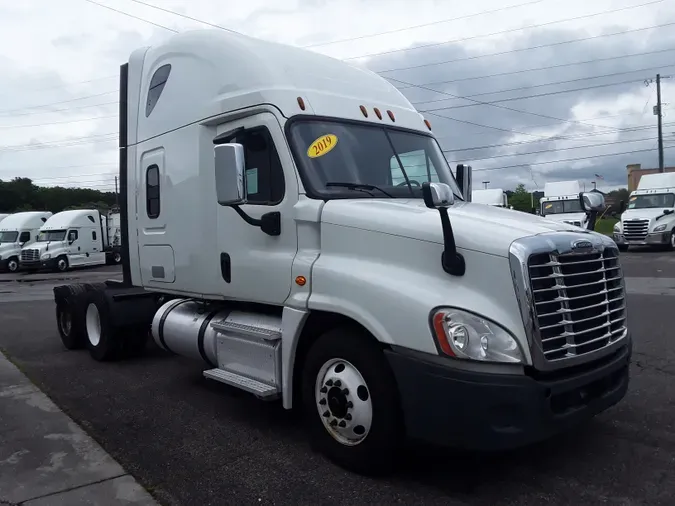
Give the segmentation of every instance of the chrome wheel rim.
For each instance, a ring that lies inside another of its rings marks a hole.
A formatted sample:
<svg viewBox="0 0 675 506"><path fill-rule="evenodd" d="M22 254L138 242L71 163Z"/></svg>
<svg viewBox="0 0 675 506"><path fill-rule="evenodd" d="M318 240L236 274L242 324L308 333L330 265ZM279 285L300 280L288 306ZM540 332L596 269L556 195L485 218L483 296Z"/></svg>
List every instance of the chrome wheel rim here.
<svg viewBox="0 0 675 506"><path fill-rule="evenodd" d="M100 343L101 335L101 325L99 312L95 304L90 303L87 309L85 321L88 340L95 347Z"/></svg>
<svg viewBox="0 0 675 506"><path fill-rule="evenodd" d="M328 361L322 366L317 375L315 385L315 400L318 413L327 432L337 441L346 446L354 446L360 444L368 435L371 429L373 413L371 395L364 378L355 366L346 360L334 358Z"/></svg>

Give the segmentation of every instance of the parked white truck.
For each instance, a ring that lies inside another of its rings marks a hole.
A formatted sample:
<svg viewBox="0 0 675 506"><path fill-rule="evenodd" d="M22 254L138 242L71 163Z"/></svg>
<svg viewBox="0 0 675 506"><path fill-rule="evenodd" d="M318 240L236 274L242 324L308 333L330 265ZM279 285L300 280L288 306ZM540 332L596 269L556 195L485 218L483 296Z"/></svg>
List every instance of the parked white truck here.
<svg viewBox="0 0 675 506"><path fill-rule="evenodd" d="M38 238L38 234L41 226L52 216L52 212L33 211L28 212L21 212L12 214L0 222L0 271L18 272L22 248L33 244Z"/></svg>
<svg viewBox="0 0 675 506"><path fill-rule="evenodd" d="M20 267L27 270L44 269L56 270L62 272L74 267L105 265L108 261L108 255L113 253L108 240L109 235L108 218L95 209L63 211L52 216L41 226L37 242L21 249Z"/></svg>
<svg viewBox="0 0 675 506"><path fill-rule="evenodd" d="M588 217L587 213L583 208L579 196L581 192L581 187L578 181L559 181L553 182L545 183L544 192L544 196L540 200L541 211L540 215L548 219L571 224L583 228L587 228L588 224Z"/></svg>
<svg viewBox="0 0 675 506"><path fill-rule="evenodd" d="M509 208L508 201L508 197L506 193L503 189L494 189L491 188L487 189L482 189L472 190L472 196L471 201L476 203L494 206L498 207Z"/></svg>
<svg viewBox="0 0 675 506"><path fill-rule="evenodd" d="M675 173L644 174L640 179L637 189L630 194L627 207L623 201L620 209L621 215L620 222L614 226L614 239L621 251L626 251L630 245L637 245L657 247L665 247L670 250L675 250Z"/></svg>
<svg viewBox="0 0 675 506"><path fill-rule="evenodd" d="M470 169L460 165L454 178L428 123L396 88L376 74L316 53L216 30L179 33L158 46L135 50L120 71L120 164L123 280L55 287L57 329L66 348L87 347L94 360L118 358L142 350L150 331L160 348L203 362L205 377L303 411L312 445L341 466L363 473L383 473L395 466L405 435L439 444L486 450L510 448L544 439L590 418L620 401L627 391L632 343L626 321L624 284L615 241L596 233L531 215L467 202L471 194ZM602 195L585 193L582 201L591 210L603 207ZM403 161L425 162L425 173L410 171Z"/></svg>

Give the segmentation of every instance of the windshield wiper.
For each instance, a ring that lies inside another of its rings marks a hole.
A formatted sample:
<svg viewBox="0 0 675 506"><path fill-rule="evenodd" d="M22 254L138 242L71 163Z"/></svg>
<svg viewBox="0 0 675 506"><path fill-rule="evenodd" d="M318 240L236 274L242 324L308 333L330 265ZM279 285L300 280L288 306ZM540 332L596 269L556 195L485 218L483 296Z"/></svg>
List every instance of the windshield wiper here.
<svg viewBox="0 0 675 506"><path fill-rule="evenodd" d="M394 196L388 192L377 186L369 184L365 184L346 182L329 182L324 185L327 187L343 187L348 189L359 190L363 190L367 192L372 196L371 190L377 190L391 198L394 198Z"/></svg>

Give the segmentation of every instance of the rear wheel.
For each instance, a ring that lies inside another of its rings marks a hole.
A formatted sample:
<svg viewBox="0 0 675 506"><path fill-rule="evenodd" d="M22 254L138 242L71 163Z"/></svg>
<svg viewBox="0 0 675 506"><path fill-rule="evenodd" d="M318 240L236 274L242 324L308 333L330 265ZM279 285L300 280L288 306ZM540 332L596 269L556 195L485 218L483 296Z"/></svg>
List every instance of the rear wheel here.
<svg viewBox="0 0 675 506"><path fill-rule="evenodd" d="M71 305L64 302L59 302L56 306L56 315L58 331L63 344L67 350L72 350L81 349L83 346L83 341L82 337L75 328L74 323L74 319Z"/></svg>
<svg viewBox="0 0 675 506"><path fill-rule="evenodd" d="M121 255L119 252L115 252L114 254L113 252L113 262L114 264L118 264L121 263L122 259Z"/></svg>
<svg viewBox="0 0 675 506"><path fill-rule="evenodd" d="M86 345L92 357L98 361L107 361L117 359L120 354L122 341L116 329L110 325L110 315L105 296L99 292L93 292L85 310L85 325Z"/></svg>
<svg viewBox="0 0 675 506"><path fill-rule="evenodd" d="M314 343L308 353L303 370L302 397L304 410L312 445L318 451L337 464L351 471L369 475L378 475L390 473L396 466L404 435L402 414L395 380L382 351L369 334L358 327L341 327L327 332Z"/></svg>

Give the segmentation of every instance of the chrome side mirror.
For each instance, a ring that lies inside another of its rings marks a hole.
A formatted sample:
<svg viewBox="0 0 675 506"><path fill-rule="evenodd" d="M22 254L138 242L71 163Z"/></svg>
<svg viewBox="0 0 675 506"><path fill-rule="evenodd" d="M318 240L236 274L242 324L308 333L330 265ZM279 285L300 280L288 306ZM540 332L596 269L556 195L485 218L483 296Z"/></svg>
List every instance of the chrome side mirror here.
<svg viewBox="0 0 675 506"><path fill-rule="evenodd" d="M429 208L436 208L452 206L454 203L454 195L449 185L442 183L425 183L422 184L422 192L425 205Z"/></svg>
<svg viewBox="0 0 675 506"><path fill-rule="evenodd" d="M232 143L217 145L214 147L215 169L215 179L217 199L220 205L227 206L246 204L247 200L246 175L244 155L244 147L240 144Z"/></svg>
<svg viewBox="0 0 675 506"><path fill-rule="evenodd" d="M582 207L585 211L601 211L605 209L605 200L603 195L599 193L595 192L580 193L580 199Z"/></svg>

